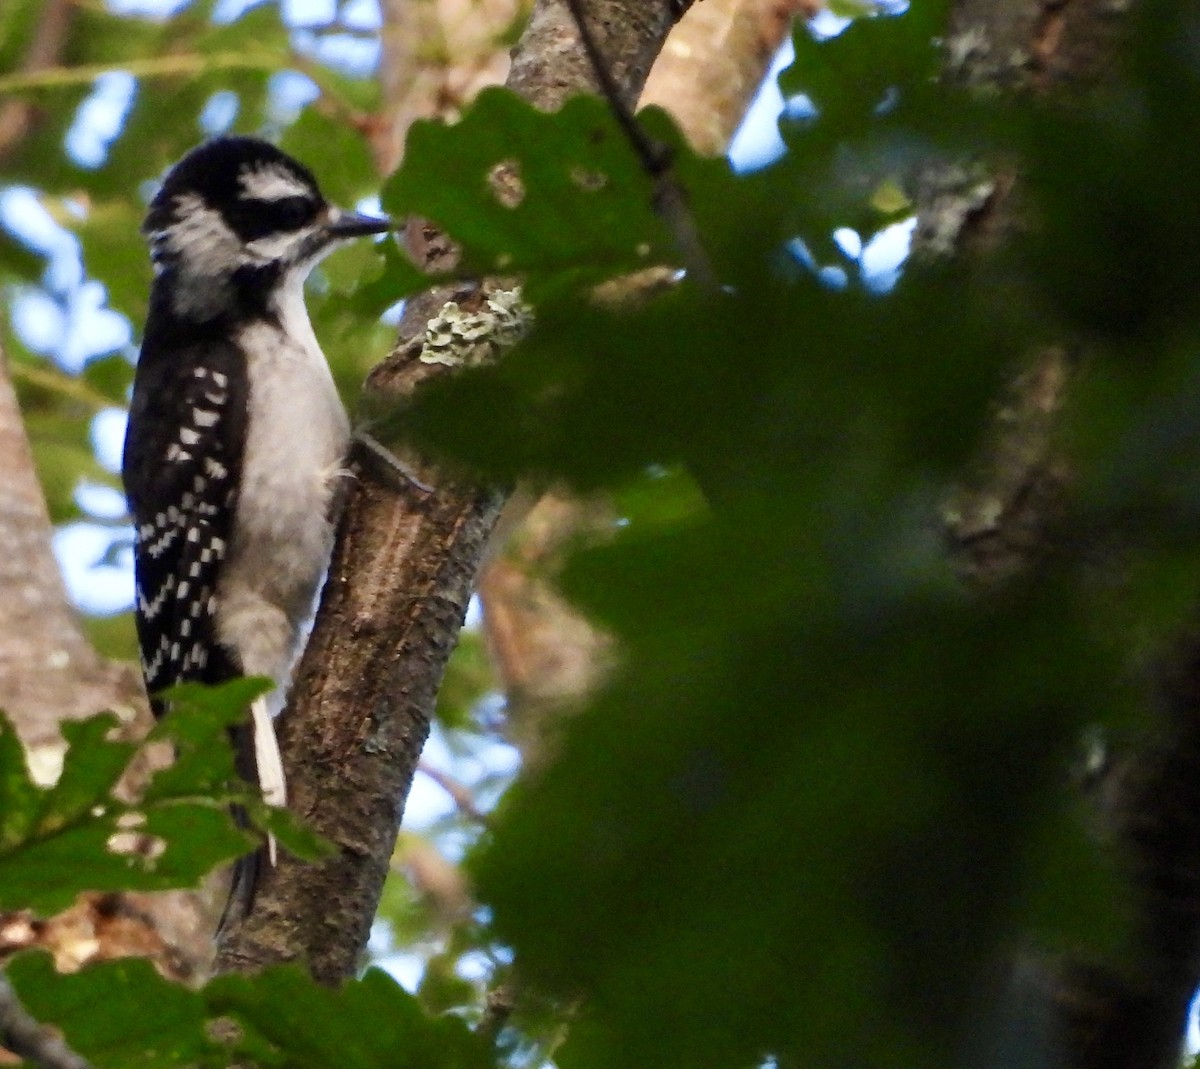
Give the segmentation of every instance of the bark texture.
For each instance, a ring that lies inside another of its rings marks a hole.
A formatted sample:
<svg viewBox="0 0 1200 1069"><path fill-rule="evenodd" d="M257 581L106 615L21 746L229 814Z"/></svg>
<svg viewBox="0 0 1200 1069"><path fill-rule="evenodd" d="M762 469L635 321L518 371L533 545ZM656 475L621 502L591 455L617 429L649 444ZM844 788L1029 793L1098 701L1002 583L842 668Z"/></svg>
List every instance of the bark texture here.
<svg viewBox="0 0 1200 1069"><path fill-rule="evenodd" d="M220 971L249 970L284 960L305 960L318 980L333 984L353 974L363 951L387 871L407 792L428 731L445 663L456 640L486 544L506 496L501 489L464 486L427 465L417 475L432 492L381 468L360 451L352 458L354 474L314 632L305 652L281 726L281 742L291 778L292 806L338 848L334 857L310 867L285 857L265 881L251 916L228 930L217 955ZM514 56L507 85L541 107L554 107L572 92L593 88L566 5L556 0L540 0ZM675 6L668 1L608 0L590 5L622 92L635 99L673 21ZM367 388L399 402L446 368L418 361L427 321L450 298L467 307L481 299L479 288L431 291L407 305L396 350L371 376Z"/></svg>

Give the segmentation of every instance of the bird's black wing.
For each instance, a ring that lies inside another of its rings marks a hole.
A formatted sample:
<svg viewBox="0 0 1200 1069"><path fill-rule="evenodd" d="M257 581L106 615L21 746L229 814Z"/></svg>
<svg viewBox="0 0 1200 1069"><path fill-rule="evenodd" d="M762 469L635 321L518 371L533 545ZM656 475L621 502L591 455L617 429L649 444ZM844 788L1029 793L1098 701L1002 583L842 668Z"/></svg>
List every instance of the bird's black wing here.
<svg viewBox="0 0 1200 1069"><path fill-rule="evenodd" d="M211 336L190 340L156 337L149 327L135 379L123 464L123 478L133 516L136 593L135 615L146 688L150 694L183 681L220 682L240 672L229 651L218 644L215 628L215 586L229 546L245 441L248 383L245 356L232 342ZM164 711L161 701L151 701L157 716Z"/></svg>

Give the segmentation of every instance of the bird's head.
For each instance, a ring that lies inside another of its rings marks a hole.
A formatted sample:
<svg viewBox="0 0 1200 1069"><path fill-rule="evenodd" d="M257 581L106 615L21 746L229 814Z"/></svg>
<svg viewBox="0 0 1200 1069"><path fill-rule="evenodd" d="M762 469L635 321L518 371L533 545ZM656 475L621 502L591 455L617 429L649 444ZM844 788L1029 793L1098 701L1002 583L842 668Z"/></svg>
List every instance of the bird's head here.
<svg viewBox="0 0 1200 1069"><path fill-rule="evenodd" d="M270 143L249 137L221 137L197 146L170 169L150 206L144 225L157 273L171 275L174 312L188 318L203 318L220 313L224 304L251 296L266 296L282 287L299 286L315 264L338 244L355 237L381 233L393 228L392 222L333 207L325 200L311 171Z"/></svg>

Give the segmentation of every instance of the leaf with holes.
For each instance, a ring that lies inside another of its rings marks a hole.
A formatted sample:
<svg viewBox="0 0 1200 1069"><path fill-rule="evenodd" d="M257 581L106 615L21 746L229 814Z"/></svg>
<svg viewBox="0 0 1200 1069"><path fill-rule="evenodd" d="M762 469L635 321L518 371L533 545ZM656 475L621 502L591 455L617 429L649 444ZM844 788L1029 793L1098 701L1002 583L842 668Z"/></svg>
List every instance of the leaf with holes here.
<svg viewBox="0 0 1200 1069"><path fill-rule="evenodd" d="M116 737L120 722L111 712L62 724L67 747L58 781L47 788L34 780L27 765L25 752L9 721L0 718L0 910L27 908L44 915L61 910L83 891L152 890L193 886L217 864L247 851L250 839L231 822L227 802L246 798L247 790L236 786L226 728L242 717L248 695L261 691L261 682L240 680L225 687L212 689L204 702L194 697L166 718L150 737L153 742L170 741L178 755L174 763L151 777L138 796L128 801L128 784L117 790L140 745Z"/></svg>

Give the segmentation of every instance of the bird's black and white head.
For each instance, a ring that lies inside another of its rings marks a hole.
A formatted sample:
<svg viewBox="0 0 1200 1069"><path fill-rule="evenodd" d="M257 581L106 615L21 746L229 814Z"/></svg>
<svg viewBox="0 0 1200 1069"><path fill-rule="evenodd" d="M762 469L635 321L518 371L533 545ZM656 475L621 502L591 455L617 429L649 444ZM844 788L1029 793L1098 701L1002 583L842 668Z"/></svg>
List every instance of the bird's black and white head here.
<svg viewBox="0 0 1200 1069"><path fill-rule="evenodd" d="M223 315L234 307L249 315L282 290L298 290L312 267L338 244L355 237L386 232L392 223L336 208L325 200L311 171L268 142L249 137L223 137L204 143L187 155L169 171L151 205L144 225L160 285L166 284L172 313L180 318L201 321Z"/></svg>

